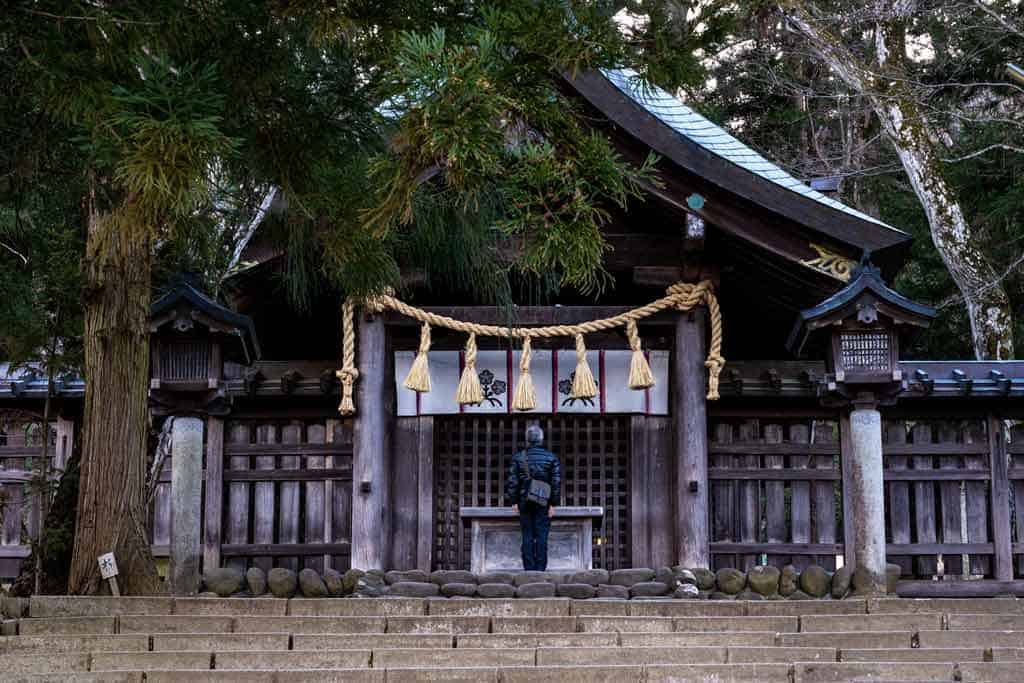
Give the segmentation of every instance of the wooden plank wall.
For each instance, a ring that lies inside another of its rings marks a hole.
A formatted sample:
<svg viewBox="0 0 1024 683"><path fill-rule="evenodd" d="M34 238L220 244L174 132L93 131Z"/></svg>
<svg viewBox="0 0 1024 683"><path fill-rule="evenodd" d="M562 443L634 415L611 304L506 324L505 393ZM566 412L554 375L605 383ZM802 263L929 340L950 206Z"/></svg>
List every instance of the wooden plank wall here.
<svg viewBox="0 0 1024 683"><path fill-rule="evenodd" d="M834 570L836 554L842 554L841 509L838 420L803 417L780 419L731 418L711 418L709 428L709 477L711 489L711 547L713 568L734 567L745 570L763 562L780 567L790 563L802 569L813 562Z"/></svg>
<svg viewBox="0 0 1024 683"><path fill-rule="evenodd" d="M903 578L916 579L968 576L994 578L997 537L1004 547L1010 542L1009 515L1009 489L1006 472L1005 435L1001 419L980 417L968 419L885 419L883 428L887 521L887 553L889 561L901 566ZM999 487L993 485L993 465L1001 474ZM1007 564L1010 548L1004 548L1000 564Z"/></svg>
<svg viewBox="0 0 1024 683"><path fill-rule="evenodd" d="M37 535L40 524L39 513L40 500L33 490L31 483L41 465L42 445L39 423L19 420L5 420L0 415L0 578L12 578L18 575L22 561L29 556L31 549L31 539ZM50 433L49 470L51 481L56 478L70 454L57 440L57 431L51 427Z"/></svg>
<svg viewBox="0 0 1024 683"><path fill-rule="evenodd" d="M207 419L203 506L203 554L205 565L221 563L244 570L253 565L267 570L276 567L323 569L327 567L343 571L349 567L351 532L352 464L351 425L340 420L229 420ZM166 555L170 524L170 462L166 464L154 500L151 532L156 555Z"/></svg>

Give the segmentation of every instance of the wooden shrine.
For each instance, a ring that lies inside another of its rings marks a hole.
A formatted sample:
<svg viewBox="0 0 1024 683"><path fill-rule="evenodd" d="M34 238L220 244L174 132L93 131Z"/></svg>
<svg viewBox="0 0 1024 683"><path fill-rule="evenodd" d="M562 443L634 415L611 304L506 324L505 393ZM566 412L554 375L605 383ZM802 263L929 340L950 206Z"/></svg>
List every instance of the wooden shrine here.
<svg viewBox="0 0 1024 683"><path fill-rule="evenodd" d="M563 505L593 509L588 549L593 567L797 565L876 562L879 554L902 567L905 591L956 593L970 576L997 592L1024 592L1024 363L906 360L912 335L926 327L930 312L888 288L908 255L910 235L813 190L665 92L639 86L629 71L587 72L563 83L590 124L635 163L655 152L662 183L611 217L605 229L610 286L596 299L566 289L550 300L497 309L462 291L428 288L421 274L407 268L399 295L353 305L326 293L303 315L272 294L285 255L258 231L241 259L249 264L226 282L226 298L217 302L185 282L153 307L151 404L156 424L173 417L183 439L162 468L151 513L152 542L157 556L169 558L183 592L200 566L467 569L472 566L473 508L504 508L504 475L530 421L539 421L563 466ZM38 380L0 369L0 410L40 411L43 394ZM33 447L0 432L0 487L16 486L8 475ZM83 381L68 377L56 394L63 432L80 409ZM855 503L865 493L852 478L855 466L872 468L879 514L866 522ZM3 522L0 563L28 546L13 521ZM171 527L172 506L197 505L194 532ZM869 434L857 432L860 393L875 392Z"/></svg>

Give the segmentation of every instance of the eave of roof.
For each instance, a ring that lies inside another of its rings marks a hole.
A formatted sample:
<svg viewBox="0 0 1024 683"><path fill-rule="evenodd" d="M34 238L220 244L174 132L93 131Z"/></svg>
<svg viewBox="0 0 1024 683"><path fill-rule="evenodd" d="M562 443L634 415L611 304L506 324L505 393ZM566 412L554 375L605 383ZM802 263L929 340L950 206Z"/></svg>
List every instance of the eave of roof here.
<svg viewBox="0 0 1024 683"><path fill-rule="evenodd" d="M888 263L894 254L900 260L912 239L910 235L817 192L793 177L746 145L660 88L642 85L633 71L622 69L603 72L592 71L565 78L571 87L607 118L657 154L725 190L741 197L811 230L863 251L870 250L877 260Z"/></svg>

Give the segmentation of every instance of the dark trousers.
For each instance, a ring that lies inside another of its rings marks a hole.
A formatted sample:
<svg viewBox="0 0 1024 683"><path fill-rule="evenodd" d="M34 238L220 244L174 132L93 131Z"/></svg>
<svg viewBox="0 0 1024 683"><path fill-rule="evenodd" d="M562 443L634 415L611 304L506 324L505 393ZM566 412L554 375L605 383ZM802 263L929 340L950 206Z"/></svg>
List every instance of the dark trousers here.
<svg viewBox="0 0 1024 683"><path fill-rule="evenodd" d="M520 518L522 534L522 561L524 570L546 570L548 559L548 537L550 529L550 520L548 516L548 507L529 503L520 504Z"/></svg>

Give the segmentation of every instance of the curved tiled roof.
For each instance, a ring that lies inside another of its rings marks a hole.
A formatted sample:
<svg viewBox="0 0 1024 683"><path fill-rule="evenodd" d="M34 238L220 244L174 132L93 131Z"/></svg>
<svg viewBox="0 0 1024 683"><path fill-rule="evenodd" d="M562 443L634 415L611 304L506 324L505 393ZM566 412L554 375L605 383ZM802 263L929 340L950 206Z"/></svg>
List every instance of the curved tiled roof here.
<svg viewBox="0 0 1024 683"><path fill-rule="evenodd" d="M897 232L902 232L875 218L850 207L813 189L790 174L661 88L642 82L638 74L630 69L602 70L603 75L621 92L675 132L714 155L786 189L839 211Z"/></svg>

